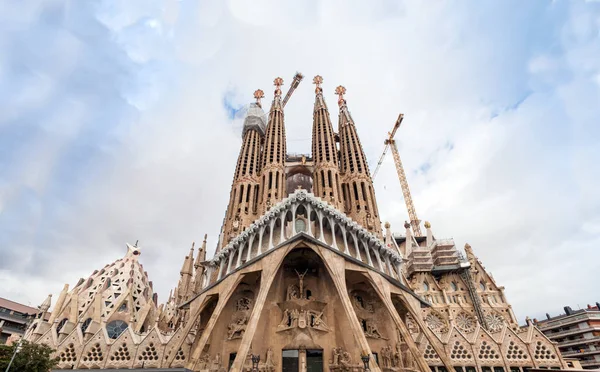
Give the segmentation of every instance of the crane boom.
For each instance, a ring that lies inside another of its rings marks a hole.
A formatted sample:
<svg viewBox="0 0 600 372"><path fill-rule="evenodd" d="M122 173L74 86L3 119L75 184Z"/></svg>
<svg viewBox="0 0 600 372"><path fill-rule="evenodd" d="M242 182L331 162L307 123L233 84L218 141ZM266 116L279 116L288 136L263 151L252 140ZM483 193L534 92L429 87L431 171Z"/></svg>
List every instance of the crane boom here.
<svg viewBox="0 0 600 372"><path fill-rule="evenodd" d="M304 76L299 72L298 71L295 75L288 91L282 102L282 107L285 107L286 104L292 95L295 90L298 86L302 80Z"/></svg>
<svg viewBox="0 0 600 372"><path fill-rule="evenodd" d="M398 176L400 182L410 221L415 236L422 236L420 228L420 221L417 216L416 210L414 206L406 177L394 137L403 120L403 114L400 114L391 132L388 133L388 137L385 141L385 148L375 169L371 178L374 179L381 165L389 147L391 147L394 160Z"/></svg>
<svg viewBox="0 0 600 372"><path fill-rule="evenodd" d="M389 147L389 146L387 143L384 148L384 150L380 158L372 175L372 180L374 180L384 159Z"/></svg>

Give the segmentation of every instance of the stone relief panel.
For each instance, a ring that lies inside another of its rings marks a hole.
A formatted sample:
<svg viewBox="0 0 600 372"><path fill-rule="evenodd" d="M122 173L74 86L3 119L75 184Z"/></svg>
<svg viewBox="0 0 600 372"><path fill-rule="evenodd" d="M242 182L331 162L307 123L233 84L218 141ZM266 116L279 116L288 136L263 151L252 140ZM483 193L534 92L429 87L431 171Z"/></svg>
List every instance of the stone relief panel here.
<svg viewBox="0 0 600 372"><path fill-rule="evenodd" d="M297 277L297 281L288 285L286 290L285 301L278 304L282 313L280 321L277 327L277 332L281 332L296 329L304 329L308 328L324 332L328 332L332 329L327 325L325 318L325 310L327 303L317 300L318 294L305 286L305 277L310 270L306 269L302 271L293 270Z"/></svg>
<svg viewBox="0 0 600 372"><path fill-rule="evenodd" d="M355 363L353 362L351 354L342 347L334 347L332 350L332 358L329 365L329 370L333 372L356 372L363 371L362 362Z"/></svg>
<svg viewBox="0 0 600 372"><path fill-rule="evenodd" d="M383 339L387 340L388 338L383 335L379 328L380 319L378 318L381 316L378 311L381 307L373 296L369 293L367 289L361 287L350 290L349 294L353 307L366 337L369 338Z"/></svg>
<svg viewBox="0 0 600 372"><path fill-rule="evenodd" d="M240 298L235 301L235 306L233 314L230 322L227 328L227 340L232 340L242 338L247 326L248 321L250 316L253 305L253 293L250 291L244 291Z"/></svg>
<svg viewBox="0 0 600 372"><path fill-rule="evenodd" d="M400 341L393 347L388 344L381 349L379 355L379 362L380 366L383 371L400 371L406 369L410 369L414 368L414 359L411 352L408 349L404 342Z"/></svg>
<svg viewBox="0 0 600 372"><path fill-rule="evenodd" d="M418 325L414 319L411 314L407 314L406 317L405 323L407 327L409 332L414 335L420 333L420 330Z"/></svg>

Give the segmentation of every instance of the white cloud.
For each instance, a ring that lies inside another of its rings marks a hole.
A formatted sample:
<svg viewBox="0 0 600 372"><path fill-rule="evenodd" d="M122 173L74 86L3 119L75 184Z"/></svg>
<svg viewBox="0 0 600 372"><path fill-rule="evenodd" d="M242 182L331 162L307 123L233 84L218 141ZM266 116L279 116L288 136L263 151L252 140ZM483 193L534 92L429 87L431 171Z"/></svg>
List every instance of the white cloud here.
<svg viewBox="0 0 600 372"><path fill-rule="evenodd" d="M527 5L518 9L504 2L475 6L446 3L385 2L349 4L335 1L296 3L265 1L248 3L234 0L225 2L127 2L84 9L74 6L65 13L82 11L100 23L74 27L68 17L56 23L59 52L47 65L60 67L61 55L74 56L68 69L47 68L35 90L36 69L14 88L21 92L10 114L0 114L0 128L14 129L33 107L46 106L52 114L44 132L21 139L26 145L6 152L0 163L9 170L0 178L0 206L11 227L3 229L1 252L13 266L0 266L4 286L0 295L27 302L41 302L48 292L58 293L62 282L72 283L125 253L124 243L140 239L143 262L162 300L177 280L181 261L193 241L208 233L212 253L224 213L240 141L237 124L230 121L223 107L223 96L230 91L234 105L248 104L255 89L262 88L270 97L273 78L280 75L288 82L297 69L307 76L285 109L289 152L310 152L313 98L312 75L323 75L327 104L337 122L334 88L341 83L348 88L347 99L372 168L383 149L382 141L401 111L406 117L397 137L420 218L431 221L437 237L454 237L459 246L468 241L506 292L519 318L557 312L562 306L595 301L592 282L600 201L594 187L600 180L594 165L598 159L598 129L591 128L599 113L598 59L597 8L572 3ZM400 230L406 214L392 160L389 154L375 183L382 216ZM49 14L48 8L38 7L14 20L15 30L42 21L31 14ZM19 32L12 30L0 45L6 53ZM68 91L58 90L73 73L77 78ZM73 104L58 93L81 99Z"/></svg>

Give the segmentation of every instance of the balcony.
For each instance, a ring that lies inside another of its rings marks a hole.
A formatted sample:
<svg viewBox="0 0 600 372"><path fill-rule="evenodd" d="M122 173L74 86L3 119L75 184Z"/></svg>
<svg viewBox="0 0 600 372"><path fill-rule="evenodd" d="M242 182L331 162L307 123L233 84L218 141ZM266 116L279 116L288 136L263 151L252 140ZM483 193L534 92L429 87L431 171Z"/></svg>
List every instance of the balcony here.
<svg viewBox="0 0 600 372"><path fill-rule="evenodd" d="M6 320L23 324L27 323L28 319L28 318L24 316L11 314L6 312L0 312L0 320Z"/></svg>
<svg viewBox="0 0 600 372"><path fill-rule="evenodd" d="M596 343L600 342L600 339L597 337L593 338L587 339L586 338L582 338L574 340L567 340L558 343L559 348L561 348L573 346L583 344Z"/></svg>
<svg viewBox="0 0 600 372"><path fill-rule="evenodd" d="M596 331L600 330L600 326L590 326L592 327L584 328L574 328L554 333L549 332L545 333L546 336L552 339L559 337L589 332Z"/></svg>
<svg viewBox="0 0 600 372"><path fill-rule="evenodd" d="M562 357L577 357L591 355L600 354L600 349L596 350L585 349L581 352L582 351L575 351L561 352Z"/></svg>
<svg viewBox="0 0 600 372"><path fill-rule="evenodd" d="M12 334L16 333L18 334L22 334L26 331L25 330L24 328L15 327L7 325L3 325L0 329L2 330L2 333L7 333Z"/></svg>
<svg viewBox="0 0 600 372"><path fill-rule="evenodd" d="M596 320L600 320L600 313L581 313L573 316L569 316L561 320L549 321L542 323L537 324L538 328L543 331L555 328L559 326L565 325L582 322L592 319Z"/></svg>
<svg viewBox="0 0 600 372"><path fill-rule="evenodd" d="M583 360L579 362L582 366L583 367L600 367L600 360Z"/></svg>

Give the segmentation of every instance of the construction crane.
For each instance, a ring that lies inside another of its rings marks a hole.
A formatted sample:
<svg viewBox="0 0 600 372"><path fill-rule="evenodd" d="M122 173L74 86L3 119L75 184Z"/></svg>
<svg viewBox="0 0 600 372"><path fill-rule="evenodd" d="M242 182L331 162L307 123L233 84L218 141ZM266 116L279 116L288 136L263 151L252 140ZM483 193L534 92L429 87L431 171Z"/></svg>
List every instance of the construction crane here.
<svg viewBox="0 0 600 372"><path fill-rule="evenodd" d="M418 218L411 195L406 177L400 157L394 138L395 135L403 120L403 114L400 114L391 132L388 133L388 136L384 142L385 145L384 150L372 175L372 179L374 180L384 159L388 149L391 147L394 160L397 172L399 178L411 225L415 236L422 236L420 228L420 221Z"/></svg>
<svg viewBox="0 0 600 372"><path fill-rule="evenodd" d="M285 107L286 104L290 98L296 88L297 88L304 77L299 71L295 75L288 91L282 102L282 107Z"/></svg>

